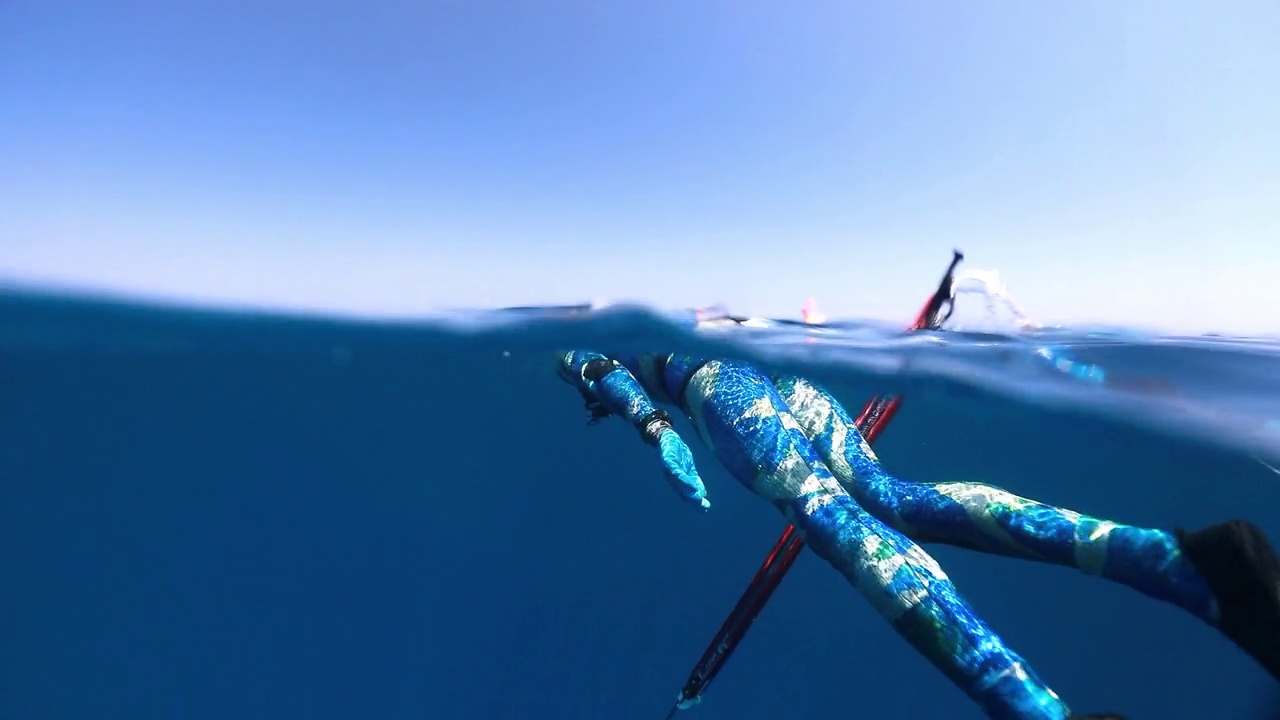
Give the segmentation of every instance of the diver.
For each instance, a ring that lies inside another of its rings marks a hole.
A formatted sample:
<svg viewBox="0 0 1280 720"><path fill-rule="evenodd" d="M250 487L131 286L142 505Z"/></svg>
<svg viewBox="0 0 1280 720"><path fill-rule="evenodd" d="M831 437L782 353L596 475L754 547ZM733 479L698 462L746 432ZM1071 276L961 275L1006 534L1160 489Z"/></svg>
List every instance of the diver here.
<svg viewBox="0 0 1280 720"><path fill-rule="evenodd" d="M684 499L705 510L710 504L690 451L654 400L680 407L732 476L777 507L802 533L815 552L844 575L905 638L993 718L1068 718L1067 705L974 613L936 563L915 541L945 542L984 551L1074 565L1177 604L1216 626L1277 675L1280 604L1276 588L1280 568L1264 537L1248 523L1229 523L1190 535L1132 528L1035 503L982 484L906 484L885 473L843 409L825 392L799 378L766 376L747 363L653 354L616 360L597 353L576 351L561 356L559 375L580 390L595 421L612 414L625 418L660 455L667 479Z"/></svg>

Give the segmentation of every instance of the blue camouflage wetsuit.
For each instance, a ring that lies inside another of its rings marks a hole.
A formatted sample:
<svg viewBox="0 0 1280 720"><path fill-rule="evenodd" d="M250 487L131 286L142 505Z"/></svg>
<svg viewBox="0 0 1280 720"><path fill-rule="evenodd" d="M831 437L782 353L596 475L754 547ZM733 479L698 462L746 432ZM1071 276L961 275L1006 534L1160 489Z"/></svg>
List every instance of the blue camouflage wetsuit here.
<svg viewBox="0 0 1280 720"><path fill-rule="evenodd" d="M562 355L559 373L597 407L595 415L616 414L637 427L645 441L659 449L667 478L684 498L703 508L710 506L690 452L654 401L678 406L731 474L756 494L772 502L803 535L811 548L840 572L917 649L994 718L1062 720L1070 715L1066 705L971 609L933 559L916 542L942 542L973 549L1073 566L1129 585L1149 595L1178 605L1214 624L1218 610L1208 585L1182 556L1173 534L1110 523L1027 500L990 486L974 483L907 484L885 473L845 410L823 389L794 376L767 376L748 363L673 355L651 355L614 359L593 352L574 351Z"/></svg>
<svg viewBox="0 0 1280 720"><path fill-rule="evenodd" d="M886 472L844 408L824 389L799 377L774 374L772 381L806 435L849 494L873 516L917 542L941 543L989 553L1064 565L1119 582L1157 599L1172 603L1215 626L1220 618L1210 586L1182 552L1175 534L1157 529L1138 528L1088 516L1018 496L1000 488L977 482L916 483L903 481Z"/></svg>

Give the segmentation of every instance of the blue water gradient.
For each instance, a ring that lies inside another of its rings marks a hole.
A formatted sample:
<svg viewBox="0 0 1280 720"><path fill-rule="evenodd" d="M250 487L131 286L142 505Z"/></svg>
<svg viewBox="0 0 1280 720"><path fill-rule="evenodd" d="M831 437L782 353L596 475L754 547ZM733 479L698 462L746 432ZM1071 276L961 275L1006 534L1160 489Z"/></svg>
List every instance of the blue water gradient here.
<svg viewBox="0 0 1280 720"><path fill-rule="evenodd" d="M1128 523L1196 528L1231 517L1246 517L1280 540L1280 476L1272 471L1280 428L1280 343L1264 339L1169 338L1128 331L1045 330L1036 339L957 333L904 339L882 326L735 328L695 332L655 314L626 309L597 313L506 313L409 324L221 313L9 292L0 296L0 643L0 717L661 718L687 672L782 528L777 512L735 484L700 444L692 447L714 506L701 513L673 496L649 447L614 419L589 427L582 401L555 377L553 350L568 347L687 350L745 357L822 380L852 409L875 390L906 390L907 402L876 448L887 469L904 478L987 481L1027 496ZM930 550L975 609L1077 710L1118 710L1135 718L1270 717L1280 699L1272 680L1212 629L1183 612L1112 583L1060 568L934 546ZM980 717L974 705L912 650L825 563L805 554L691 720L803 717ZM1075 383L1036 360L1035 343L1051 341L1134 382L1117 390Z"/></svg>

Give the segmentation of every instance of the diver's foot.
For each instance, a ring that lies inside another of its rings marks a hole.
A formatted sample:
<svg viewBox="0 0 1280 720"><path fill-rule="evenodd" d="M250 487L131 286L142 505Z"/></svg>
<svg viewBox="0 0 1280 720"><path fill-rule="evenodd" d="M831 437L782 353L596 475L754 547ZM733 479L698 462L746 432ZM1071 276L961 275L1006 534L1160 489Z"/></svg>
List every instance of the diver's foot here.
<svg viewBox="0 0 1280 720"><path fill-rule="evenodd" d="M1220 614L1219 630L1252 656L1276 679L1280 681L1280 560L1265 536L1254 524L1241 520L1233 520L1190 533L1178 529L1177 535L1184 553L1208 582L1218 602Z"/></svg>

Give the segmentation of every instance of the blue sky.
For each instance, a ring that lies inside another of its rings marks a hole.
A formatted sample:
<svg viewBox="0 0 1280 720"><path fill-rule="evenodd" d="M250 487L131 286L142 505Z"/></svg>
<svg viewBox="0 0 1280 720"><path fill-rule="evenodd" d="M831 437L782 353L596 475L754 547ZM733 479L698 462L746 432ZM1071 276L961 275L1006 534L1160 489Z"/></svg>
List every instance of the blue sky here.
<svg viewBox="0 0 1280 720"><path fill-rule="evenodd" d="M0 278L236 303L403 314L438 308L626 298L679 307L722 301L737 311L794 316L807 295L838 317L908 318L935 281L953 246L964 248L974 266L1001 269L1014 296L1037 318L1252 332L1280 330L1280 303L1271 293L1280 263L1280 10L1275 2L1012 3L488 2L66 2L7 0L0 16Z"/></svg>

